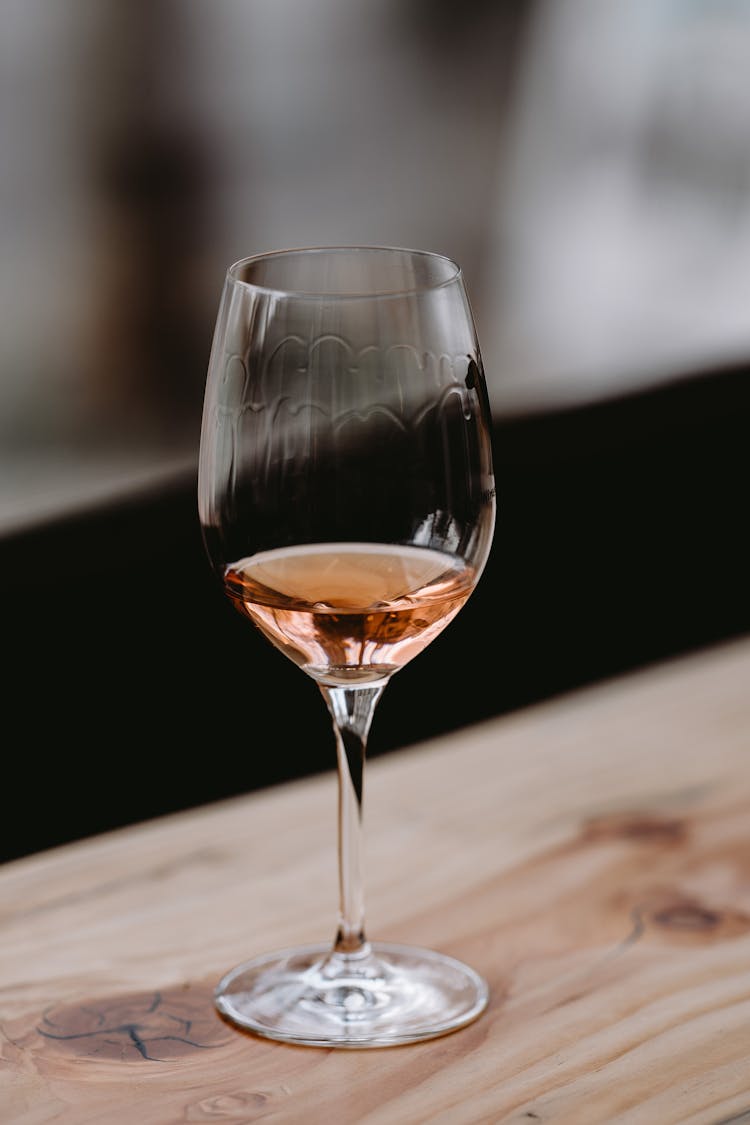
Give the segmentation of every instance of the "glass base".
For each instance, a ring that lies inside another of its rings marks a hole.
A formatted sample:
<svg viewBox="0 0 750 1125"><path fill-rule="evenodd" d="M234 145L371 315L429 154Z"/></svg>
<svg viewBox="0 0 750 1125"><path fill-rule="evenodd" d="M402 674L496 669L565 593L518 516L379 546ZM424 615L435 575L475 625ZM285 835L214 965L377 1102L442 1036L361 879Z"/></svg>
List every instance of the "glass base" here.
<svg viewBox="0 0 750 1125"><path fill-rule="evenodd" d="M471 968L443 954L415 947L376 943L350 954L333 952L330 946L316 945L273 953L239 965L224 976L215 989L215 1003L220 1014L234 1024L266 1038L309 1046L361 1048L413 1043L446 1034L468 1024L480 1015L488 1003L488 984Z"/></svg>

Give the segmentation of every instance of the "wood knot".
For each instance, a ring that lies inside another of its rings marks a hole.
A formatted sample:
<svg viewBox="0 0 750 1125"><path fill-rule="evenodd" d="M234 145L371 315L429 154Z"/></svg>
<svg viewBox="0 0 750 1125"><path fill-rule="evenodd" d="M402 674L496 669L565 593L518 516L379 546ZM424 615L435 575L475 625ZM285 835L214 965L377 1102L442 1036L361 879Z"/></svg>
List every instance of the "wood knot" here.
<svg viewBox="0 0 750 1125"><path fill-rule="evenodd" d="M677 895L673 896L666 895L636 907L633 912L636 925L631 941L646 935L671 942L710 943L725 940L750 932L750 916L740 911L710 907L694 899Z"/></svg>
<svg viewBox="0 0 750 1125"><path fill-rule="evenodd" d="M183 1057L188 1054L222 1046L231 1038L213 1006L211 989L203 987L196 989L176 989L91 998L46 1010L35 1027L47 1050L80 1057L125 1061L165 1061Z"/></svg>
<svg viewBox="0 0 750 1125"><path fill-rule="evenodd" d="M629 840L638 843L649 843L674 845L682 843L686 839L688 831L686 822L682 819L629 812L609 815L590 819L584 826L582 835L585 841Z"/></svg>
<svg viewBox="0 0 750 1125"><path fill-rule="evenodd" d="M205 1122L231 1118L244 1121L255 1120L258 1112L264 1109L269 1101L268 1095L262 1092L248 1091L241 1091L228 1094L220 1094L209 1097L187 1108L186 1120L193 1122Z"/></svg>
<svg viewBox="0 0 750 1125"><path fill-rule="evenodd" d="M699 932L711 931L720 925L722 921L722 915L716 911L712 910L693 902L680 902L657 911L652 914L652 921L656 924L665 928L682 931Z"/></svg>

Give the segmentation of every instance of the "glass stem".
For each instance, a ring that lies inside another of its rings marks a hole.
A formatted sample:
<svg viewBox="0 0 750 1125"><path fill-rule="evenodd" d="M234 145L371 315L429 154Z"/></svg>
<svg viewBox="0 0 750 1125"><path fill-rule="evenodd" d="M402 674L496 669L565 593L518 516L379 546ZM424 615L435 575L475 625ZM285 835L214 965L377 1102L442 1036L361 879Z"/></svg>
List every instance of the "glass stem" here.
<svg viewBox="0 0 750 1125"><path fill-rule="evenodd" d="M362 808L363 786L367 739L375 708L387 682L383 680L373 685L339 686L319 685L332 716L337 750L338 790L338 842L340 907L338 927L333 952L341 954L361 954L369 952L365 931L364 907Z"/></svg>

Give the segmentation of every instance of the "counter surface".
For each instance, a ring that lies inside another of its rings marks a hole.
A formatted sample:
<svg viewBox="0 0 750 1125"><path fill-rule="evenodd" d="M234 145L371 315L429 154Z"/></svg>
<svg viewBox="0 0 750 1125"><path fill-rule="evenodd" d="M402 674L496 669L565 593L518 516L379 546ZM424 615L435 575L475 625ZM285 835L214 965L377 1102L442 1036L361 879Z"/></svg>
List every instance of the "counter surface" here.
<svg viewBox="0 0 750 1125"><path fill-rule="evenodd" d="M261 952L332 937L337 914L336 785L333 772L152 821L17 860L0 867L0 1104L7 1125L257 1121L383 1125L554 1122L558 1125L726 1125L750 1117L750 642L743 640L654 667L373 760L365 778L366 886L370 938L429 946L468 961L489 980L490 1007L474 1024L443 1038L405 1047L352 1051L287 1046L254 1038L223 1023L212 1009L212 987L228 968Z"/></svg>

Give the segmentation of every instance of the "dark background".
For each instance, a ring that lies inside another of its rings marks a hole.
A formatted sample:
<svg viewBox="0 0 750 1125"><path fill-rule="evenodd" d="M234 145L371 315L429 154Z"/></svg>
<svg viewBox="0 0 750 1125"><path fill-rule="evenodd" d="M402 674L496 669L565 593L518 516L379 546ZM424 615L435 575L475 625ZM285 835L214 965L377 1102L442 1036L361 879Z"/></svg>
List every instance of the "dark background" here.
<svg viewBox="0 0 750 1125"><path fill-rule="evenodd" d="M6 859L99 831L334 767L334 744L327 711L315 685L261 637L229 604L206 560L198 525L193 474L188 473L161 487L3 541L4 646L11 669L5 704L7 794L12 808L1 847ZM747 367L693 373L669 386L597 404L498 422L494 434L499 516L493 552L478 589L447 631L392 680L380 703L371 732L371 757L592 682L741 634L750 628L746 523L750 408Z"/></svg>
<svg viewBox="0 0 750 1125"><path fill-rule="evenodd" d="M493 552L480 586L448 630L391 682L379 705L369 742L372 757L749 631L747 524L750 248L750 9L734 3L674 4L669 0L316 0L160 0L127 6L115 0L4 0L0 20L0 569L5 807L0 861L334 766L333 734L319 690L230 607L211 570L200 539L195 488L203 386L224 270L240 256L292 246L352 243L411 246L450 254L462 265L475 314L493 415L498 521Z"/></svg>

